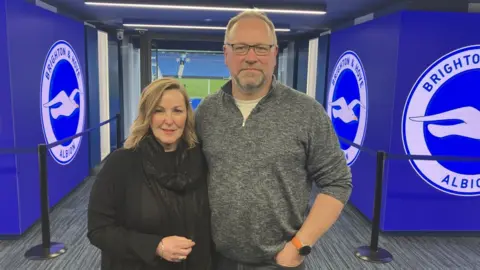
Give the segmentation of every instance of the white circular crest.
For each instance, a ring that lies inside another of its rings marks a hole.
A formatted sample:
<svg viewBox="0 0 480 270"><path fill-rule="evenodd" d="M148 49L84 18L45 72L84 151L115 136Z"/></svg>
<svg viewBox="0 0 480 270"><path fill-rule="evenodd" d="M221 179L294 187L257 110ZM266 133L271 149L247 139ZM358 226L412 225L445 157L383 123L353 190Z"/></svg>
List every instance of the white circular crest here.
<svg viewBox="0 0 480 270"><path fill-rule="evenodd" d="M446 140L454 138L459 142L463 140L468 140L480 146L480 101L478 97L465 95L466 88L479 87L475 85L464 85L460 87L452 86L452 79L457 76L469 71L480 70L480 45L474 45L455 50L441 57L428 67L417 80L410 92L403 111L402 128L402 137L405 153L413 155L432 155L426 136L434 137L444 145ZM458 171L459 166L448 168L437 161L431 160L410 160L410 163L416 172L426 183L439 190L449 194L460 196L480 196L480 173L469 174ZM427 111L433 104L432 99L441 91L448 91L452 100L446 100L450 103L458 97L471 105L451 109L441 105L443 112L429 116ZM434 121L444 121L446 120L460 120L464 123L444 124ZM461 162L461 166L480 166L480 164ZM480 148L470 150L472 156L478 156ZM461 143L451 147L462 147Z"/></svg>
<svg viewBox="0 0 480 270"><path fill-rule="evenodd" d="M46 143L51 144L79 133L83 132L86 107L84 97L85 92L83 74L79 60L72 46L67 41L59 40L52 45L46 57L42 72L40 102L42 126ZM80 149L80 145L83 137L81 136L48 149L50 154L58 164L65 165L69 164L75 157Z"/></svg>
<svg viewBox="0 0 480 270"><path fill-rule="evenodd" d="M339 58L334 67L329 86L329 93L327 101L327 112L332 121L333 125L338 136L348 139L361 146L365 138L367 121L368 98L367 89L367 81L364 67L358 55L352 51L345 51ZM353 165L360 153L359 148L352 146L342 147L345 154L346 161L349 166Z"/></svg>

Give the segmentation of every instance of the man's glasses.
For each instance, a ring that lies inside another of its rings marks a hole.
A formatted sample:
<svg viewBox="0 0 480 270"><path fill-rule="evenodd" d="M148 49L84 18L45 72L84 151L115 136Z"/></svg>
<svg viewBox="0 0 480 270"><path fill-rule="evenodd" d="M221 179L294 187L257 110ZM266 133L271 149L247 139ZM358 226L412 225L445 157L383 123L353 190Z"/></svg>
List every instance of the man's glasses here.
<svg viewBox="0 0 480 270"><path fill-rule="evenodd" d="M270 52L271 48L275 46L276 45L262 45L264 44L257 45L237 44L225 44L227 45L231 47L232 47L233 52L238 55L245 55L249 52L250 48L253 48L256 55L260 56L264 56L268 54Z"/></svg>

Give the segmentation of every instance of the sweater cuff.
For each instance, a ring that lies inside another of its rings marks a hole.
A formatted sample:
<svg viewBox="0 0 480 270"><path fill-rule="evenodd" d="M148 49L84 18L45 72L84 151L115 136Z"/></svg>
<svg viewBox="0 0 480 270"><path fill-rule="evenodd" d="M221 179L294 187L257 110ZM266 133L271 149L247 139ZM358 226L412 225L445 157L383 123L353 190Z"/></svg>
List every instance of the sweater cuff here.
<svg viewBox="0 0 480 270"><path fill-rule="evenodd" d="M130 245L133 249L132 251L136 253L143 261L149 265L156 266L160 258L156 253L157 248L163 237L149 234L134 233L129 235L129 239Z"/></svg>

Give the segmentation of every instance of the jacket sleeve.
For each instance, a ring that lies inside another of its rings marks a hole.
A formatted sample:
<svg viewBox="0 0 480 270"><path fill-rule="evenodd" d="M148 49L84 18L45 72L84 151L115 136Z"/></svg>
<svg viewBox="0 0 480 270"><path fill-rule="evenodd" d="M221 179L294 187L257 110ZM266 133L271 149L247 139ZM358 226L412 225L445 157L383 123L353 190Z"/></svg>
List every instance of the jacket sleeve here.
<svg viewBox="0 0 480 270"><path fill-rule="evenodd" d="M319 103L315 102L308 138L307 169L310 177L317 185L320 189L319 192L333 197L345 204L348 200L351 194L352 188L352 177L350 169L347 164L344 154L340 147L339 141L332 124L323 107Z"/></svg>
<svg viewBox="0 0 480 270"><path fill-rule="evenodd" d="M124 200L125 196L125 182L131 162L131 153L129 156L128 150L117 150L108 157L103 167L96 177L96 179L91 191L88 209L88 231L87 236L92 244L111 256L144 262L149 265L156 265L160 258L156 254L156 249L162 238L161 236L142 233L125 228L122 224L121 217L124 210L121 204Z"/></svg>

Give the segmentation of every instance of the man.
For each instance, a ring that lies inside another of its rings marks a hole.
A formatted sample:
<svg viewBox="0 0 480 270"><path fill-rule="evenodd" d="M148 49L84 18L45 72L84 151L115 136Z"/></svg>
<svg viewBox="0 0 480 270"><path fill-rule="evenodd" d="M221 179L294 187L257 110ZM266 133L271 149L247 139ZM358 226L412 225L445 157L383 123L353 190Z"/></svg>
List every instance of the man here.
<svg viewBox="0 0 480 270"><path fill-rule="evenodd" d="M273 75L278 50L274 27L266 16L256 11L247 11L231 19L226 30L224 50L225 62L230 71L232 78L220 91L205 98L197 109L196 120L197 129L209 166L209 193L212 211L212 231L218 257L217 270L244 269L282 269L287 266L293 269L304 269L303 261L310 251L311 247L336 221L351 193L351 175L331 124L322 106L313 99L276 81ZM313 180L320 189L308 216L304 218L310 195Z"/></svg>

